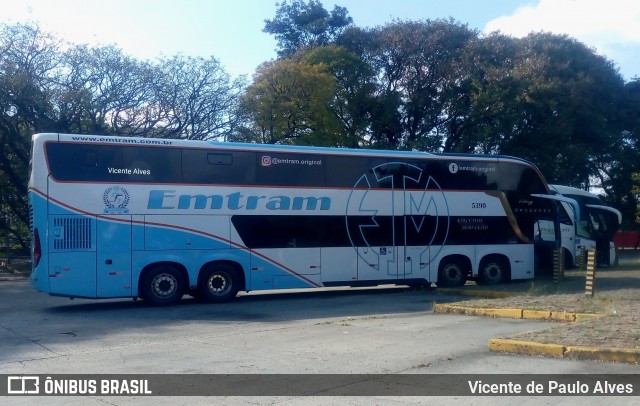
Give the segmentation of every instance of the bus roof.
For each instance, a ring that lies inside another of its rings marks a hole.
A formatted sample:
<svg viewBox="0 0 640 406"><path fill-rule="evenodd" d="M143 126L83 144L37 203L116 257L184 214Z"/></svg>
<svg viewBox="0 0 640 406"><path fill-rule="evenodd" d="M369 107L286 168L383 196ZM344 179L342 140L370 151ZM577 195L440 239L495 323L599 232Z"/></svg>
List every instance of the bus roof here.
<svg viewBox="0 0 640 406"><path fill-rule="evenodd" d="M579 188L568 186L563 185L549 184L550 188L558 193L562 195L572 195L588 197L595 198L600 198L597 194Z"/></svg>
<svg viewBox="0 0 640 406"><path fill-rule="evenodd" d="M218 149L239 150L260 151L276 153L280 152L301 153L316 153L320 152L333 155L353 155L377 157L390 157L422 159L429 157L433 159L467 159L488 162L508 161L536 167L533 163L521 158L503 155L468 154L460 153L433 153L418 151L409 151L324 147L271 144L246 143L238 142L226 142L195 140L152 138L118 136L110 135L95 135L52 133L39 133L33 135L33 141L39 140L43 142L49 140L61 142L138 145L143 146L177 146L195 148L207 148L212 147Z"/></svg>

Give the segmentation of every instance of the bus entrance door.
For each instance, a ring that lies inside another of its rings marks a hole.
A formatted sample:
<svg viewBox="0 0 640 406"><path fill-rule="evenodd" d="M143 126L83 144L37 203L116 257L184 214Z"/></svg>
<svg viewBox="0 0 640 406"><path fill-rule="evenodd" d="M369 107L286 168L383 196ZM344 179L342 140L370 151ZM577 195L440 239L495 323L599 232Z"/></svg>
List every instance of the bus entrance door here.
<svg viewBox="0 0 640 406"><path fill-rule="evenodd" d="M420 246L404 246L404 275L399 275L399 278L410 279L428 279L428 261L429 253L428 247Z"/></svg>
<svg viewBox="0 0 640 406"><path fill-rule="evenodd" d="M357 247L358 257L358 281L381 281L393 279L397 279L399 271L404 272L398 265L402 266L399 261L400 247L390 246L368 246L366 247Z"/></svg>

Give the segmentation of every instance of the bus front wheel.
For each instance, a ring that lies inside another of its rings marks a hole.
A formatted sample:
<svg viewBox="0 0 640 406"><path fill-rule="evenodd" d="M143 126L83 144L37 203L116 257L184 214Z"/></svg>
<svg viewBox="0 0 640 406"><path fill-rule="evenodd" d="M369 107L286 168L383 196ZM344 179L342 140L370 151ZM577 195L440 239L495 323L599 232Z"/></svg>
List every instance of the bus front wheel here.
<svg viewBox="0 0 640 406"><path fill-rule="evenodd" d="M184 291L184 284L181 272L175 267L168 264L163 264L155 267L147 272L141 282L141 295L143 299L155 305L168 305L173 304L179 301L183 295Z"/></svg>
<svg viewBox="0 0 640 406"><path fill-rule="evenodd" d="M198 289L201 298L207 301L214 302L223 302L234 298L239 290L239 281L236 270L232 265L224 263L219 263L210 265L202 271L199 278Z"/></svg>

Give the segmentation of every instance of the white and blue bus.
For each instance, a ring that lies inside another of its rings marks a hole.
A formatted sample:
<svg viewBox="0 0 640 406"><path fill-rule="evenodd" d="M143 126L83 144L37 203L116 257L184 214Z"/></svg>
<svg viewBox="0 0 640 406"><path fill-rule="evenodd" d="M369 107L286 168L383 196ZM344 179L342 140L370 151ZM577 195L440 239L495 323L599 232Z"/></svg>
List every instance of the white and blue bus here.
<svg viewBox="0 0 640 406"><path fill-rule="evenodd" d="M606 205L598 195L578 188L561 185L550 185L550 190L567 199L561 202L559 209L559 222L561 234L561 244L564 255L565 268L572 268L577 264L579 255L589 250L595 250L598 265L611 266L617 264L617 250L613 238L622 223L622 215L620 211L612 207ZM538 225L541 238L550 241L555 241L554 222L542 220Z"/></svg>
<svg viewBox="0 0 640 406"><path fill-rule="evenodd" d="M488 284L535 277L535 223L556 218L556 207L544 178L533 164L520 159L501 156L455 155L389 151L359 150L83 135L39 134L33 136L29 197L33 257L32 286L39 291L72 298L142 298L155 304L175 303L186 293L211 301L226 301L241 291L339 286L372 286L381 284L461 286L469 279Z"/></svg>

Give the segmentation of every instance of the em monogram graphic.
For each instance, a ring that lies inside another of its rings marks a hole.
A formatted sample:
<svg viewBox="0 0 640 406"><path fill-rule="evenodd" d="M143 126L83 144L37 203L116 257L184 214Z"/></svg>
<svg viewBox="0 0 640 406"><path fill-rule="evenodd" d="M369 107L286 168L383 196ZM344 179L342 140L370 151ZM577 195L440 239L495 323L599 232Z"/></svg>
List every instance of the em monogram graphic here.
<svg viewBox="0 0 640 406"><path fill-rule="evenodd" d="M381 277L402 274L406 277L418 271L419 267L426 267L431 260L437 257L445 242L449 231L449 211L446 197L436 180L419 167L408 163L398 162L390 162L375 167L360 177L353 187L348 199L345 219L347 231L351 243L358 253L359 258L367 263L371 269L378 271ZM429 252L430 245L438 247Z"/></svg>

